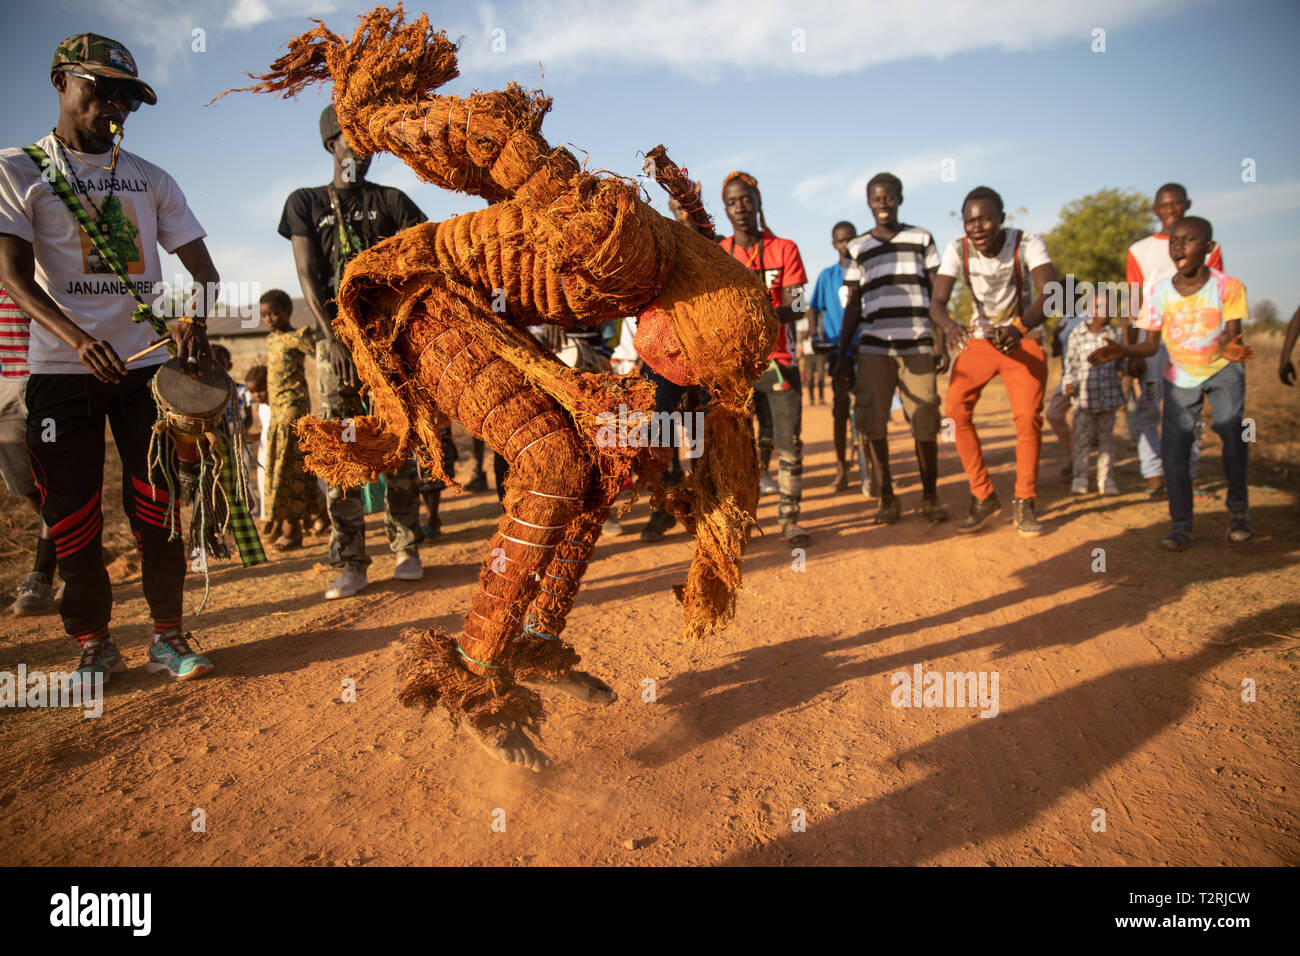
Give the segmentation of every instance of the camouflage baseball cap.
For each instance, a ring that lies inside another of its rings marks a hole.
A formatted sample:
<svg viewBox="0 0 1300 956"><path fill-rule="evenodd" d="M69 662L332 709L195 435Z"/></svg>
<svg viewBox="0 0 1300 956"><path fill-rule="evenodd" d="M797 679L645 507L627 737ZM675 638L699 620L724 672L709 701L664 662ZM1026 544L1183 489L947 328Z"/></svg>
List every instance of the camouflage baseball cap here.
<svg viewBox="0 0 1300 956"><path fill-rule="evenodd" d="M93 33L81 33L67 38L58 45L51 66L52 71L67 66L76 66L98 76L132 81L139 87L142 101L150 105L155 105L157 101L156 95L150 86L139 79L136 62L127 48L115 40Z"/></svg>

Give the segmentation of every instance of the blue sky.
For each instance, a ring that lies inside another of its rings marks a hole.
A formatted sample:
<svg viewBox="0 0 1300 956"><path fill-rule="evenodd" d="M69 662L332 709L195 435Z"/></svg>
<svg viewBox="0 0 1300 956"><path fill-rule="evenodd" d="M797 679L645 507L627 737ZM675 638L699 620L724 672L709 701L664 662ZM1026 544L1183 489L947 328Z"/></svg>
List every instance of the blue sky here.
<svg viewBox="0 0 1300 956"><path fill-rule="evenodd" d="M1046 231L1067 201L1108 186L1150 191L1169 179L1187 184L1197 213L1212 219L1230 272L1244 279L1250 299L1272 298L1285 317L1300 303L1300 130L1295 107L1300 71L1293 49L1300 22L1300 6L1287 0L1214 4L1198 0L1047 0L800 3L667 0L639 3L552 2L407 5L461 40L461 76L443 92L498 88L511 80L547 91L556 102L542 129L552 144L568 143L595 168L635 176L641 151L661 142L704 183L706 204L725 229L718 193L722 176L739 167L758 177L770 228L799 242L811 275L832 261L829 230L839 219L870 225L861 188L872 173L889 168L905 182L904 220L929 228L941 244L960 232L953 212L969 189L984 183L1000 190L1020 226ZM332 169L316 132L325 89L290 100L236 93L207 108L215 93L248 82L242 73L262 69L317 15L334 31L349 35L361 6L332 0L115 0L109 3L52 0L2 5L7 96L0 100L0 137L8 146L30 143L54 126L58 102L46 75L55 44L68 33L90 29L126 43L160 99L128 120L125 146L171 171L203 224L222 278L299 293L289 243L274 233L284 199L296 186L324 184ZM433 220L481 207L480 201L421 184L397 159L383 155L372 166L370 179L404 188ZM1245 159L1254 159L1255 183L1241 181ZM944 160L955 163L955 182L942 181ZM179 269L169 258L165 279Z"/></svg>

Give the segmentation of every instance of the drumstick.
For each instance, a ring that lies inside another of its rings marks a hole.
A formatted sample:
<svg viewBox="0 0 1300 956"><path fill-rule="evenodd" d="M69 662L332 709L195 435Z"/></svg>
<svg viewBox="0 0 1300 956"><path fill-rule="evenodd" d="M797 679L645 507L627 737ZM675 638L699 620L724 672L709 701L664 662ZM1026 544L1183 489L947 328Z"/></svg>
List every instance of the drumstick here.
<svg viewBox="0 0 1300 956"><path fill-rule="evenodd" d="M149 354L172 340L169 336L158 340L152 343L144 349L126 359L123 364L127 365Z"/></svg>

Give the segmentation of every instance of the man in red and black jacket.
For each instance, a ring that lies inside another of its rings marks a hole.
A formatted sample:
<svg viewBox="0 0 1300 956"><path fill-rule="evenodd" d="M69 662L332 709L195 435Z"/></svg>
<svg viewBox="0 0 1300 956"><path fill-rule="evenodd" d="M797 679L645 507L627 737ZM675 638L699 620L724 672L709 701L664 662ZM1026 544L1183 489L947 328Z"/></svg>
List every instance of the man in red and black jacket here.
<svg viewBox="0 0 1300 956"><path fill-rule="evenodd" d="M770 293L780 326L769 366L755 385L756 397L765 397L771 410L774 443L779 459L779 514L785 542L793 547L807 544L811 536L797 524L802 490L801 387L798 365L794 357L789 326L803 316L803 287L808 281L797 245L793 241L775 236L768 230L762 211L761 196L754 177L742 172L731 172L724 181L722 196L725 212L733 228L733 235L719 240L724 250L757 274Z"/></svg>

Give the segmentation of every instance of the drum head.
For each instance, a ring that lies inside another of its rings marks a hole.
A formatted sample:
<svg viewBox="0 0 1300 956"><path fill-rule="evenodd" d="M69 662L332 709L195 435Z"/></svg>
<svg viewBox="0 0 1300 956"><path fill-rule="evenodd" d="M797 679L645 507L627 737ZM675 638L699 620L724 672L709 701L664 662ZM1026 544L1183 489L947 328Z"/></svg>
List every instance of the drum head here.
<svg viewBox="0 0 1300 956"><path fill-rule="evenodd" d="M187 417L211 419L228 403L233 391L232 381L224 370L213 362L204 376L194 377L184 371L186 365L178 358L173 358L161 366L156 373L153 380L154 391L158 401L169 410Z"/></svg>

